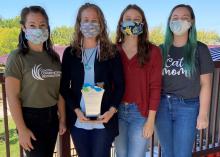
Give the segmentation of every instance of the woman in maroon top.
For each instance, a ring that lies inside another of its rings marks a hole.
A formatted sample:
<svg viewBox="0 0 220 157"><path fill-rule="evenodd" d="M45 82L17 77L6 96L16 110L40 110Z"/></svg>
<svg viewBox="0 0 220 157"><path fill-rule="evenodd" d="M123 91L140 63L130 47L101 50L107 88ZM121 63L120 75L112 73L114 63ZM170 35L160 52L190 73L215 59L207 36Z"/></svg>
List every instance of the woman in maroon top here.
<svg viewBox="0 0 220 157"><path fill-rule="evenodd" d="M153 133L154 129L154 124L156 112L159 104L160 98L162 67L162 59L160 49L156 46L150 43L148 39L148 29L147 22L145 18L144 13L142 9L136 5L128 5L122 13L118 23L117 32L116 42L118 43L118 49L121 55L124 70L125 82L125 91L124 95L123 100L119 108L119 136L117 137L115 142L116 146L116 151L117 157L145 157L145 153L147 148L147 139L151 137Z"/></svg>

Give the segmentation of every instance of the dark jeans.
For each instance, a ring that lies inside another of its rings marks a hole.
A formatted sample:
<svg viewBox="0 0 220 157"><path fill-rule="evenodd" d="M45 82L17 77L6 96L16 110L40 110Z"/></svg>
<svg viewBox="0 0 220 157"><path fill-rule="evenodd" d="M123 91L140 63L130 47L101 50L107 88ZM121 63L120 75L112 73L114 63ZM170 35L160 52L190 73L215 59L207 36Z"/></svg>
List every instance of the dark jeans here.
<svg viewBox="0 0 220 157"><path fill-rule="evenodd" d="M25 151L27 157L52 157L53 155L57 137L59 125L58 120L57 110L57 106L52 106L54 107L42 108L38 109L34 108L28 108L26 107L22 109L23 113L24 120L26 124L27 127L32 131L35 136L37 140L36 141L32 140L32 144L34 148L34 149L29 152L30 151Z"/></svg>
<svg viewBox="0 0 220 157"><path fill-rule="evenodd" d="M75 127L74 125L71 130L71 135L73 139L74 144L79 157L110 157L110 151L114 138L110 137L106 130L107 129L99 129L87 130Z"/></svg>
<svg viewBox="0 0 220 157"><path fill-rule="evenodd" d="M160 105L157 113L156 122L156 130L161 145L162 153L162 157L192 157L192 150L195 137L196 133L196 128L197 118L199 110L199 98L191 99L185 99L179 98L175 96L165 95L167 96L162 96Z"/></svg>

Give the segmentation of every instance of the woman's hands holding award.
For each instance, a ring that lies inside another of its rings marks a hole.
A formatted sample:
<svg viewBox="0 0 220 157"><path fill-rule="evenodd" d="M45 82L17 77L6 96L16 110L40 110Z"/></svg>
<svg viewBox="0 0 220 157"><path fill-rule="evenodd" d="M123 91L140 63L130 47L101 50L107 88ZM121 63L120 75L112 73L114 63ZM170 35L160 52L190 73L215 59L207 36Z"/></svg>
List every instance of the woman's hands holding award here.
<svg viewBox="0 0 220 157"><path fill-rule="evenodd" d="M104 123L108 123L108 122L117 111L117 109L113 107L112 107L108 110L110 111L107 111L102 115L99 117L99 120L101 120L103 124Z"/></svg>
<svg viewBox="0 0 220 157"><path fill-rule="evenodd" d="M111 108L109 109L111 110L107 111L102 115L101 114L101 106L103 94L104 94L103 83L97 83L97 86L89 85L91 84L84 84L84 85L81 91L82 93L82 98L84 99L85 105L85 112L82 112L79 108L75 109L75 111L80 122L106 123L107 123L114 114L116 109L115 110Z"/></svg>

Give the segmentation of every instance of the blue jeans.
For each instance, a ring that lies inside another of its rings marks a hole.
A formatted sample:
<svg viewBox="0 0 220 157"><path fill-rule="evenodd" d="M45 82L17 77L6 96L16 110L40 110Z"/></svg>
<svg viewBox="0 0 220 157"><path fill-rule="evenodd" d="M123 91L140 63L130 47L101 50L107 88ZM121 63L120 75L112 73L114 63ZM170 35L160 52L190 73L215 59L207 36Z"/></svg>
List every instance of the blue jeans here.
<svg viewBox="0 0 220 157"><path fill-rule="evenodd" d="M112 144L114 140L114 138L109 135L106 129L96 129L88 130L80 128L73 126L71 129L71 134L75 148L79 157L110 157L110 152Z"/></svg>
<svg viewBox="0 0 220 157"><path fill-rule="evenodd" d="M133 104L129 104L127 105L120 105L119 108L119 136L116 137L115 143L116 149L116 153L117 157L145 157L145 156L147 149L148 140L143 137L143 128L146 121L146 118L142 116L138 109L137 105Z"/></svg>
<svg viewBox="0 0 220 157"><path fill-rule="evenodd" d="M184 99L171 95L165 95L163 96L162 96L160 105L157 113L155 126L156 124L156 131L161 145L162 153L162 157L192 157L192 150L195 137L196 133L196 128L197 118L199 111L199 98L191 99Z"/></svg>

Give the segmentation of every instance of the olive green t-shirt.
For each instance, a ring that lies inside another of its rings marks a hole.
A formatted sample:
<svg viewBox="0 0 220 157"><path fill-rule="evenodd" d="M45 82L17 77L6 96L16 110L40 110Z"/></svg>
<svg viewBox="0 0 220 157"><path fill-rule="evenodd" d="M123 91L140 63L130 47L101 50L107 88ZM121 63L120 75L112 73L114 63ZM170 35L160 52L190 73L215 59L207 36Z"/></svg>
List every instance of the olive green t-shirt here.
<svg viewBox="0 0 220 157"><path fill-rule="evenodd" d="M61 67L60 63L52 60L49 55L45 52L35 52L30 50L25 56L16 50L11 52L7 60L5 72L5 77L11 76L19 80L21 84L20 91L20 98L22 106L23 107L41 108L54 106L57 102L59 94L59 90L61 73Z"/></svg>

